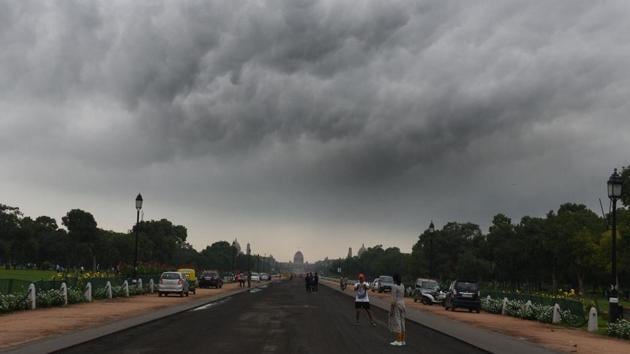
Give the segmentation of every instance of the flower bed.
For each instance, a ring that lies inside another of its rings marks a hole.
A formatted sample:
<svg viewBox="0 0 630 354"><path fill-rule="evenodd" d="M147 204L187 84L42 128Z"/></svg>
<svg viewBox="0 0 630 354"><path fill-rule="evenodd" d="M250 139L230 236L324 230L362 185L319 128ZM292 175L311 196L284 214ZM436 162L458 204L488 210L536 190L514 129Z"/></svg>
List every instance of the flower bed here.
<svg viewBox="0 0 630 354"><path fill-rule="evenodd" d="M508 300L505 309L506 315L513 317L531 320L534 320L545 323L551 323L553 314L553 306L541 304L535 304L527 305L527 301L517 300ZM503 305L503 300L489 298L482 298L481 302L482 308L486 312L498 314L502 313ZM583 319L579 316L574 314L569 310L562 310L561 315L562 323L572 326L579 326L583 325Z"/></svg>
<svg viewBox="0 0 630 354"><path fill-rule="evenodd" d="M37 292L36 297L36 301L37 307L41 307L44 308L49 307L60 306L64 305L64 298L59 290L46 290Z"/></svg>
<svg viewBox="0 0 630 354"><path fill-rule="evenodd" d="M623 319L621 319L616 322L608 325L607 334L610 336L625 339L630 339L630 321Z"/></svg>
<svg viewBox="0 0 630 354"><path fill-rule="evenodd" d="M0 313L6 313L21 310L25 310L29 307L26 301L26 296L22 295L9 294L5 295L0 294Z"/></svg>
<svg viewBox="0 0 630 354"><path fill-rule="evenodd" d="M23 310L30 308L30 304L25 293L23 294L0 294L0 313L6 313ZM64 300L60 290L44 287L44 289L38 289L36 293L37 298L36 303L38 308L42 308L60 306L64 306ZM68 297L68 303L71 304L86 302L83 289L73 287L67 289ZM148 293L149 289L148 284L140 288L134 285L129 286L129 296L141 295ZM93 298L98 299L106 299L107 295L105 287L101 287L93 288ZM112 298L124 297L125 293L122 286L112 286Z"/></svg>

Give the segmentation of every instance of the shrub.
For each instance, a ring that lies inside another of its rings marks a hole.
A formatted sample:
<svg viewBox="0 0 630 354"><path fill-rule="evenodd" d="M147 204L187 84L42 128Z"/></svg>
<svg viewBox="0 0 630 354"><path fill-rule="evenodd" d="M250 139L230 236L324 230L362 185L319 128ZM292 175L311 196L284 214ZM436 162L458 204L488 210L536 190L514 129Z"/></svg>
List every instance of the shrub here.
<svg viewBox="0 0 630 354"><path fill-rule="evenodd" d="M521 300L508 300L506 304L506 314L510 316L524 319L533 320L546 323L551 323L553 315L553 306L540 304L532 304L528 307L526 302ZM498 314L502 313L503 300L497 299L492 299L482 298L481 303L482 309L487 312ZM581 316L573 314L570 309L561 311L561 316L563 323L573 326L581 326L583 323Z"/></svg>
<svg viewBox="0 0 630 354"><path fill-rule="evenodd" d="M136 286L130 286L129 289L129 295L132 296L144 294L144 289L139 288Z"/></svg>
<svg viewBox="0 0 630 354"><path fill-rule="evenodd" d="M550 323L552 322L553 314L553 306L549 306L535 304L531 306L532 312L532 319L534 319L538 321L546 323Z"/></svg>
<svg viewBox="0 0 630 354"><path fill-rule="evenodd" d="M484 311L492 313L499 314L502 312L502 300L497 299L493 299L483 298L481 301L481 306Z"/></svg>
<svg viewBox="0 0 630 354"><path fill-rule="evenodd" d="M79 303L84 302L86 301L84 296L84 292L80 289L74 288L69 288L68 291L68 303L71 304Z"/></svg>
<svg viewBox="0 0 630 354"><path fill-rule="evenodd" d="M60 306L64 305L64 298L59 290L52 289L48 290L41 291L36 293L37 303L37 307L43 307L41 308L49 307Z"/></svg>
<svg viewBox="0 0 630 354"><path fill-rule="evenodd" d="M630 339L630 321L623 319L621 319L609 325L606 333L610 336L625 339Z"/></svg>
<svg viewBox="0 0 630 354"><path fill-rule="evenodd" d="M0 294L0 313L4 313L16 311L21 310L25 310L28 308L28 304L24 295L19 295L21 296L10 294L4 295Z"/></svg>
<svg viewBox="0 0 630 354"><path fill-rule="evenodd" d="M122 297L124 296L124 292L122 286L112 286L112 297Z"/></svg>
<svg viewBox="0 0 630 354"><path fill-rule="evenodd" d="M93 297L96 299L103 299L107 298L107 295L106 288L95 288L93 292Z"/></svg>

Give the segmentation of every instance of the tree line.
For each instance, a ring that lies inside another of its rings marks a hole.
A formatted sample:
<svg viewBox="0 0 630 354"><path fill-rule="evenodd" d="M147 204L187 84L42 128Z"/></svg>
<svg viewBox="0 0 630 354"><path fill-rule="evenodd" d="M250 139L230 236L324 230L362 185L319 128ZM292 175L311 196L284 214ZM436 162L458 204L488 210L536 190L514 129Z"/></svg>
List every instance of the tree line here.
<svg viewBox="0 0 630 354"><path fill-rule="evenodd" d="M234 245L226 241L218 241L200 251L195 250L187 240L187 228L181 225L176 225L167 219L142 221L127 232L117 232L99 228L95 219L91 213L78 209L71 210L61 218L61 226L53 217L43 216L33 218L23 215L19 208L0 204L0 264L8 268L15 267L31 267L41 269L75 269L132 272L135 253L135 228L138 227L138 239L139 269L146 272L157 271L183 266L190 266L199 269L211 269L223 271L253 269L269 269L275 262L272 257L246 256Z"/></svg>
<svg viewBox="0 0 630 354"><path fill-rule="evenodd" d="M444 282L456 279L471 279L504 288L540 290L574 289L578 292L599 292L611 285L611 246L610 213L601 215L581 204L565 203L556 210L550 211L543 217L526 216L515 222L504 214L495 215L487 233L482 232L478 225L471 223L450 222L432 232L427 230L420 234L410 254L401 253L398 248L384 248L380 245L369 248L359 256L328 262L327 267L329 272L336 273L340 267L343 275L353 277L361 271L371 277L399 271L410 284L416 277L432 277ZM624 183L621 201L623 205L617 209L617 264L619 284L622 289L628 289L630 284L630 208L630 169L624 168L622 172Z"/></svg>

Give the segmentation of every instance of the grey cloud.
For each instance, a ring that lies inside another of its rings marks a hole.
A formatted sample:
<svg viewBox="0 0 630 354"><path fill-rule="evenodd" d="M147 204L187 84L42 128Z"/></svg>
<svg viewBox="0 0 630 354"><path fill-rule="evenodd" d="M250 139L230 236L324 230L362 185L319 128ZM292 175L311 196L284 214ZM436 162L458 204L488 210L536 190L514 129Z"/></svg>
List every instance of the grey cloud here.
<svg viewBox="0 0 630 354"><path fill-rule="evenodd" d="M0 124L0 155L4 161L34 161L17 167L26 177L11 177L15 183L45 185L51 175L44 160L67 169L84 169L85 174L58 173L72 176L72 183L56 182L53 188L66 189L87 188L100 175L104 194L108 184L121 185L129 173L136 182L161 173L174 187L171 198L184 200L194 194L192 187L209 186L198 197L222 198L230 211L238 209L255 192L260 196L246 212L331 220L340 215L377 220L394 210L391 221L415 228L414 213L434 213L478 220L495 211L494 207L476 208L446 196L440 190L458 183L457 191L472 199L499 200L515 213L532 212L536 200L513 201L516 192L497 175L503 165L511 179L526 178L527 171L546 171L545 176L558 176L552 167L561 165L578 176L593 176L594 161L578 165L576 156L590 156L593 161L607 148L605 132L615 134L624 148L628 146L620 132L630 127L625 118L630 77L626 62L630 55L628 9L624 2L561 1L541 3L520 1L467 3L456 1L220 1L48 2L15 0L0 3ZM551 200L568 195L527 184ZM624 164L620 153L605 156L609 165ZM184 165L194 176L173 173L170 169ZM414 195L433 202L434 208L416 203ZM582 179L567 189L576 192L584 190ZM278 209L261 213L260 206L273 203ZM159 179L151 182L156 191L165 187ZM380 206L371 205L366 195L375 196ZM456 178L466 174L465 184Z"/></svg>

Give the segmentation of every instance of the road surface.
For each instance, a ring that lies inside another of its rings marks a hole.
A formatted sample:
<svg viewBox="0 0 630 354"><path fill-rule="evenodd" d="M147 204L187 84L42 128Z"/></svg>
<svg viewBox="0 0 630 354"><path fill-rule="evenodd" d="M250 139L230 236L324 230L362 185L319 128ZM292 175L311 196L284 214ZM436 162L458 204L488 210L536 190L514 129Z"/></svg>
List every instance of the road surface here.
<svg viewBox="0 0 630 354"><path fill-rule="evenodd" d="M377 320L377 327L370 327L364 312L359 325L355 324L353 299L321 285L318 293L306 293L301 279L272 283L266 288L234 296L222 301L182 313L98 339L63 351L61 353L174 353L233 353L237 354L264 353L296 354L303 353L321 354L422 353L484 353L474 347L452 338L411 322L407 322L408 342L407 347L392 347L387 344L394 339L386 327L387 313L379 309L371 308Z"/></svg>

